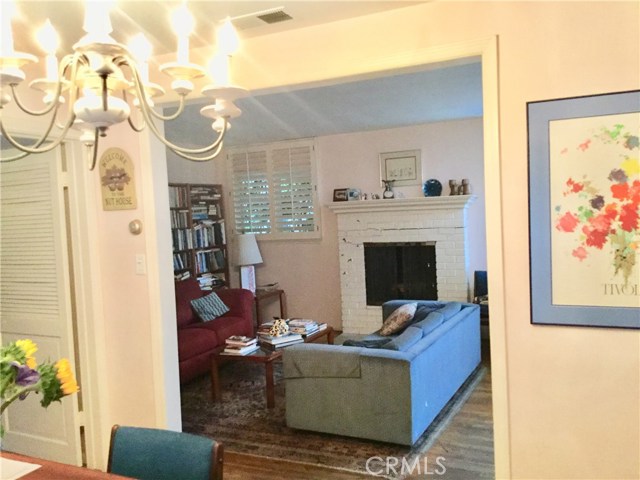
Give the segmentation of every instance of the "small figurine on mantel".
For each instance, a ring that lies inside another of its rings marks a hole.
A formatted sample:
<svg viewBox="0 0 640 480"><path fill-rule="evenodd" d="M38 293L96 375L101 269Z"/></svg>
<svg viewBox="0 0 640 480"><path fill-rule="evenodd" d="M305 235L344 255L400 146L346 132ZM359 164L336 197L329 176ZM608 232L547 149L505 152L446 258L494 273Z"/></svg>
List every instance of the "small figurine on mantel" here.
<svg viewBox="0 0 640 480"><path fill-rule="evenodd" d="M458 188L458 195L469 195L470 191L469 179L461 179L461 184Z"/></svg>
<svg viewBox="0 0 640 480"><path fill-rule="evenodd" d="M395 196L393 189L393 184L396 180L381 180L384 184L385 188L382 195L383 199L393 199Z"/></svg>
<svg viewBox="0 0 640 480"><path fill-rule="evenodd" d="M449 180L450 195L469 195L471 191L469 181L468 179L462 179L460 184L458 184L457 180Z"/></svg>

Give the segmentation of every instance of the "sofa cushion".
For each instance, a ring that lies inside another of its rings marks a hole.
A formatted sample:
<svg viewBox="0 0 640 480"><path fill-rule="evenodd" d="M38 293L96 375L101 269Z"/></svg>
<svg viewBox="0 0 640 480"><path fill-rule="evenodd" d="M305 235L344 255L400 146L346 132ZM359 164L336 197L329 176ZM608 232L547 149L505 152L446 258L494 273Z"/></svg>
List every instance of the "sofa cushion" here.
<svg viewBox="0 0 640 480"><path fill-rule="evenodd" d="M449 319L454 315L458 313L462 308L462 304L459 302L447 302L445 305L438 309L439 312L443 314L445 320Z"/></svg>
<svg viewBox="0 0 640 480"><path fill-rule="evenodd" d="M412 324L413 327L419 328L422 332L423 336L427 335L434 330L439 326L445 321L445 316L439 311L433 311L427 315L424 319L416 323Z"/></svg>
<svg viewBox="0 0 640 480"><path fill-rule="evenodd" d="M421 329L414 326L409 326L399 335L381 347L385 349L401 351L405 351L420 340L423 336L423 333Z"/></svg>
<svg viewBox="0 0 640 480"><path fill-rule="evenodd" d="M417 303L408 303L398 308L388 317L384 320L383 325L379 332L380 335L387 336L397 333L404 329L411 321L415 313L416 313Z"/></svg>
<svg viewBox="0 0 640 480"><path fill-rule="evenodd" d="M201 354L211 352L219 343L216 333L207 329L197 328L183 328L178 330L178 354L181 361L197 356Z"/></svg>
<svg viewBox="0 0 640 480"><path fill-rule="evenodd" d="M202 297L203 291L201 290L197 281L193 279L189 279L187 280L175 283L176 315L177 323L178 327L183 327L197 321L197 319L191 307L191 300Z"/></svg>
<svg viewBox="0 0 640 480"><path fill-rule="evenodd" d="M226 306L215 292L211 292L211 293L203 297L191 301L191 304L198 315L204 322L213 320L223 315L229 311L229 308Z"/></svg>
<svg viewBox="0 0 640 480"><path fill-rule="evenodd" d="M209 330L215 332L218 339L221 344L229 337L235 335L240 335L253 336L252 324L241 317L236 317L225 315L211 322L206 322L195 324L187 328L194 329Z"/></svg>

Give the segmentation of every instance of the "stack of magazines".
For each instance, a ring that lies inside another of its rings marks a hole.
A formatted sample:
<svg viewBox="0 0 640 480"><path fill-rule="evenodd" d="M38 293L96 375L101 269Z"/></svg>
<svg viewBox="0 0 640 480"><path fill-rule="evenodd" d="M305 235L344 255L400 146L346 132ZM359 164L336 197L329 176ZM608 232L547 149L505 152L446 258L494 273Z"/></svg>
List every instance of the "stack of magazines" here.
<svg viewBox="0 0 640 480"><path fill-rule="evenodd" d="M301 334L303 336L309 335L318 331L322 330L326 328L326 323L319 324L319 323L313 320L308 319L292 318L288 323L290 332L295 333Z"/></svg>
<svg viewBox="0 0 640 480"><path fill-rule="evenodd" d="M236 335L230 337L226 339L225 344L225 348L223 352L226 354L239 355L247 355L256 351L260 348L257 343L257 338L253 338L245 336L240 336Z"/></svg>

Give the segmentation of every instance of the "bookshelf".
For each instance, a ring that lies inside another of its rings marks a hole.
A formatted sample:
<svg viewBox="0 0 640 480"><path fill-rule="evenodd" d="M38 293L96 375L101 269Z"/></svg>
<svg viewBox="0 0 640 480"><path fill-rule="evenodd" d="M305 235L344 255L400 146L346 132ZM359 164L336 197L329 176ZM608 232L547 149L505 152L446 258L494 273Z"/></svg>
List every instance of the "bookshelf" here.
<svg viewBox="0 0 640 480"><path fill-rule="evenodd" d="M222 186L217 184L187 184L169 183L169 196L173 250L174 275L177 281L192 277L198 279L202 289L215 289L228 286L229 278L229 268L223 203Z"/></svg>

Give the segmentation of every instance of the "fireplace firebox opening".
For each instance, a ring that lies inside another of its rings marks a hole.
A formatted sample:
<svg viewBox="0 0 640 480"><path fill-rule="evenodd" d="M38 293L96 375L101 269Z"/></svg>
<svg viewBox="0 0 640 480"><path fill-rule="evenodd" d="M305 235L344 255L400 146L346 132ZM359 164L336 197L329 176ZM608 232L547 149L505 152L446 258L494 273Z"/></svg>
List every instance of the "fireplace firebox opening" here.
<svg viewBox="0 0 640 480"><path fill-rule="evenodd" d="M435 242L403 242L379 243L364 243L366 298L368 306L380 306L386 301L396 299L434 300L438 299L437 288L436 259Z"/></svg>

